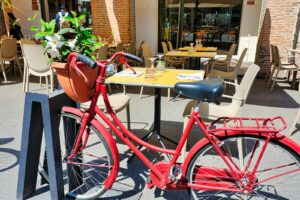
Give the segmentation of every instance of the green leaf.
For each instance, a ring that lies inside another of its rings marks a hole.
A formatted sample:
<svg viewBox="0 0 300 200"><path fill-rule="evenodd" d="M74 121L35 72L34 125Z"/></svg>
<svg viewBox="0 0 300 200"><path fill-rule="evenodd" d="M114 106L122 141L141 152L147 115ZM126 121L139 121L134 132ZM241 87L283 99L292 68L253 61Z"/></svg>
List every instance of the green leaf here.
<svg viewBox="0 0 300 200"><path fill-rule="evenodd" d="M62 35L69 32L72 32L73 29L71 28L63 28L65 29L61 29L58 33L57 31L57 34Z"/></svg>
<svg viewBox="0 0 300 200"><path fill-rule="evenodd" d="M50 66L53 61L54 63L54 58L49 58L48 63Z"/></svg>
<svg viewBox="0 0 300 200"><path fill-rule="evenodd" d="M42 39L47 36L47 33L42 32L38 32L35 34L35 38L38 39Z"/></svg>
<svg viewBox="0 0 300 200"><path fill-rule="evenodd" d="M31 26L31 31L38 32L39 30L40 29L36 26Z"/></svg>

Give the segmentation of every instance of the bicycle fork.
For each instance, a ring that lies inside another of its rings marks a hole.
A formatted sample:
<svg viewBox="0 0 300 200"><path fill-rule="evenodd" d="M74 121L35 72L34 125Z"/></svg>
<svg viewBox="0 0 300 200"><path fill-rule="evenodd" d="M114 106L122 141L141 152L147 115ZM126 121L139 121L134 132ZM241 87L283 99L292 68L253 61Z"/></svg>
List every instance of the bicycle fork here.
<svg viewBox="0 0 300 200"><path fill-rule="evenodd" d="M87 143L90 133L90 128L86 126L90 121L92 119L91 114L87 113L85 113L82 118L81 120L82 120L81 126L79 131L78 138L77 136L75 147L73 148L73 152L65 159L69 160L74 157L77 153L82 151L85 147ZM82 145L79 145L82 143L82 139L85 132L85 137Z"/></svg>

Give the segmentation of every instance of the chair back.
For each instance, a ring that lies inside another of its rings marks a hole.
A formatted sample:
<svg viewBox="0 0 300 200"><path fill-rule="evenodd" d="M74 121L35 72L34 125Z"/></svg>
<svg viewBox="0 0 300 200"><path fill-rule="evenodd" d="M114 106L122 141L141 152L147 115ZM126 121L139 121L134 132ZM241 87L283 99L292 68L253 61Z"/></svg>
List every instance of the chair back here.
<svg viewBox="0 0 300 200"><path fill-rule="evenodd" d="M150 49L150 45L148 43L145 42L141 45L142 53L143 51L142 55L143 59L144 57L145 67L150 67L151 65L151 60L150 62L149 58L153 57L153 56Z"/></svg>
<svg viewBox="0 0 300 200"><path fill-rule="evenodd" d="M17 55L17 40L14 38L8 37L1 39L1 57L4 59L12 59L16 57Z"/></svg>
<svg viewBox="0 0 300 200"><path fill-rule="evenodd" d="M161 42L163 50L163 52L165 55L168 51L168 48L166 42Z"/></svg>
<svg viewBox="0 0 300 200"><path fill-rule="evenodd" d="M23 47L24 55L28 68L32 74L36 75L44 73L49 73L47 72L51 71L50 67L48 63L49 58L46 52L45 54L45 49L43 46L39 45L24 44Z"/></svg>
<svg viewBox="0 0 300 200"><path fill-rule="evenodd" d="M238 61L233 72L234 72L234 76L238 76L237 75L241 68L241 66L245 57L246 53L248 49L249 48L244 48L244 49L241 55L240 56Z"/></svg>
<svg viewBox="0 0 300 200"><path fill-rule="evenodd" d="M121 41L120 43L118 43L116 47L115 52L119 52L123 51L124 47L124 45Z"/></svg>
<svg viewBox="0 0 300 200"><path fill-rule="evenodd" d="M242 105L243 104L244 104L248 96L250 90L253 84L257 74L260 69L259 65L253 64L248 67L248 68L242 79L241 83L236 87L236 91L234 95L234 97L236 97L242 99L243 99Z"/></svg>
<svg viewBox="0 0 300 200"><path fill-rule="evenodd" d="M228 52L226 57L226 61L229 61L230 62L234 53L236 49L237 45L236 43L232 43L232 44Z"/></svg>
<svg viewBox="0 0 300 200"><path fill-rule="evenodd" d="M107 59L108 49L108 45L103 45L105 46L100 47L98 52L97 59L102 60L103 60Z"/></svg>
<svg viewBox="0 0 300 200"><path fill-rule="evenodd" d="M140 44L138 51L138 52L137 56L140 57L144 56L143 55L142 46L142 43L143 45L145 41L142 41Z"/></svg>
<svg viewBox="0 0 300 200"><path fill-rule="evenodd" d="M36 42L34 41L35 40L22 38L19 40L21 45L24 44L36 44Z"/></svg>
<svg viewBox="0 0 300 200"><path fill-rule="evenodd" d="M136 55L136 46L135 42L131 42L129 45L128 50L127 48L127 53L129 53L135 55Z"/></svg>
<svg viewBox="0 0 300 200"><path fill-rule="evenodd" d="M273 44L274 59L274 67L276 68L280 66L281 64L279 51L278 46L274 45Z"/></svg>
<svg viewBox="0 0 300 200"><path fill-rule="evenodd" d="M270 46L271 50L271 63L274 64L275 62L275 58L274 49L274 45L271 44Z"/></svg>
<svg viewBox="0 0 300 200"><path fill-rule="evenodd" d="M172 41L167 41L168 45L169 51L172 51L173 50L173 46L171 42Z"/></svg>

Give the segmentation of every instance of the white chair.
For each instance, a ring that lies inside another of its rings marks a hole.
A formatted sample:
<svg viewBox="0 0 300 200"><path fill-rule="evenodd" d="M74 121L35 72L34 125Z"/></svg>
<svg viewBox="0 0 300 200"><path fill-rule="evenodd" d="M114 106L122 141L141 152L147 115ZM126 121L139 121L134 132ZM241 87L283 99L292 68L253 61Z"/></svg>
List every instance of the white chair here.
<svg viewBox="0 0 300 200"><path fill-rule="evenodd" d="M23 46L25 44L29 44L34 45L36 44L35 41L34 41L30 39L22 39L20 40L21 52L22 56L21 57L23 60L24 64L23 79L23 92L25 92L26 80L27 68L26 61L23 55L24 55ZM41 79L40 82L41 84Z"/></svg>
<svg viewBox="0 0 300 200"><path fill-rule="evenodd" d="M227 95L223 95L224 98L232 99L231 103L224 105L217 105L213 103L200 102L200 112L201 118L209 120L214 120L220 117L226 116L229 117L236 117L241 116L242 109L245 104L247 98L252 85L258 72L260 67L255 64L251 64L248 68L239 86L234 83L230 82L226 82L227 84L237 85L236 86L236 90L234 95L232 96ZM193 107L197 101L191 100L193 101L188 102L185 108L183 113L184 121L184 125L183 130L185 130L188 121ZM182 153L183 158L185 158L186 150L186 145L185 143Z"/></svg>
<svg viewBox="0 0 300 200"><path fill-rule="evenodd" d="M21 66L18 59L17 48L17 42L15 38L7 37L6 37L1 40L1 42L0 59L2 71L4 79L4 82L7 83L7 79L5 71L5 61L9 61L9 62L13 61L15 68L15 64L19 65L18 66L19 71L21 75L22 76L23 76L22 73Z"/></svg>
<svg viewBox="0 0 300 200"><path fill-rule="evenodd" d="M127 126L130 131L131 126L130 125L130 108L129 106L130 98L128 95L122 94L111 94L113 95L109 95L108 98L112 107L113 110L117 113L121 111L125 108L126 108ZM105 104L102 97L100 96L98 100L97 105L101 110L105 111ZM88 109L90 105L90 102L85 102L87 103L81 103L80 106L83 109Z"/></svg>
<svg viewBox="0 0 300 200"><path fill-rule="evenodd" d="M50 84L51 92L53 92L54 85L53 80L54 77L53 72L50 66L49 65L49 58L45 51L44 47L40 45L37 45L26 44L22 45L22 50L24 53L25 63L23 64L27 66L26 75L25 81L26 83L25 91L27 92L29 89L29 76L32 75L40 77L45 77L46 79L47 89L48 94L49 92L48 83L48 79L47 77L50 76Z"/></svg>

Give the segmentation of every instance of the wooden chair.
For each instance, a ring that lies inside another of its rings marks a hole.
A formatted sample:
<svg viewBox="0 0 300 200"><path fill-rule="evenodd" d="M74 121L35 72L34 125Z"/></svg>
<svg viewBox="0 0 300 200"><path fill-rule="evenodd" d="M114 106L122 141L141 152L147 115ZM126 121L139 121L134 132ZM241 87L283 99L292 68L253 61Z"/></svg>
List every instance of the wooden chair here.
<svg viewBox="0 0 300 200"><path fill-rule="evenodd" d="M147 42L143 42L140 46L141 46L141 50L142 56L144 60L144 67L151 67L151 61L148 59L154 56L153 55L151 51L150 46ZM139 98L142 98L143 91L144 87L142 85L140 92Z"/></svg>
<svg viewBox="0 0 300 200"><path fill-rule="evenodd" d="M200 106L200 110L201 118L206 119L211 121L223 116L232 117L236 117L241 116L242 109L245 104L250 90L257 74L260 69L260 67L252 63L248 68L240 84L238 85L234 83L230 82L224 82L227 84L236 85L236 90L233 96L223 95L224 99L225 98L233 99L230 104L225 104L217 105L213 103L204 102L200 102ZM185 130L189 120L191 112L195 104L199 103L193 99L192 101L188 102L183 112L184 122L183 130ZM186 150L186 144L185 144L182 152L183 158L185 158Z"/></svg>
<svg viewBox="0 0 300 200"><path fill-rule="evenodd" d="M290 77L290 73L293 72L293 76L292 85L293 87L295 84L296 78L296 74L299 69L299 68L296 64L292 63L284 63L284 65L281 61L281 57L280 56L278 47L275 45L273 45L274 59L275 59L274 62L273 69L271 73L268 83L269 86L272 81L272 84L270 90L271 91L273 91L274 87L276 82L278 82L279 74L280 71L286 71L288 72L287 81L289 81ZM274 75L276 69L276 73L274 77Z"/></svg>
<svg viewBox="0 0 300 200"><path fill-rule="evenodd" d="M228 72L230 69L230 65L232 57L236 49L237 45L236 43L232 43L232 44L228 52L227 53L225 58L214 58L211 62L211 64L207 65L209 67L206 69L206 73L209 73L211 66L214 66L214 68L224 69L225 68Z"/></svg>
<svg viewBox="0 0 300 200"><path fill-rule="evenodd" d="M103 60L107 59L108 51L108 45L103 45L105 46L100 47L98 51L97 58L99 60Z"/></svg>
<svg viewBox="0 0 300 200"><path fill-rule="evenodd" d="M17 64L21 77L23 77L23 74L20 63L19 64L17 49L17 41L15 38L9 37L4 37L1 41L0 59L2 71L4 79L4 82L7 83L7 78L5 70L5 63L6 61L10 62L13 61L14 67L15 69Z"/></svg>
<svg viewBox="0 0 300 200"><path fill-rule="evenodd" d="M164 60L168 68L169 65L172 68L174 68L174 66L181 66L182 70L183 68L184 70L185 60L184 58L171 57L166 56L165 55ZM166 54L167 54L169 50L168 51L167 43L165 42L161 42L163 50L163 53Z"/></svg>
<svg viewBox="0 0 300 200"><path fill-rule="evenodd" d="M207 76L207 77L212 78L217 77L228 80L234 81L235 84L238 84L237 76L239 71L240 71L241 66L247 51L247 48L245 48L242 53L233 71L223 71L215 69L214 70L214 65L212 65L212 68L210 72Z"/></svg>

